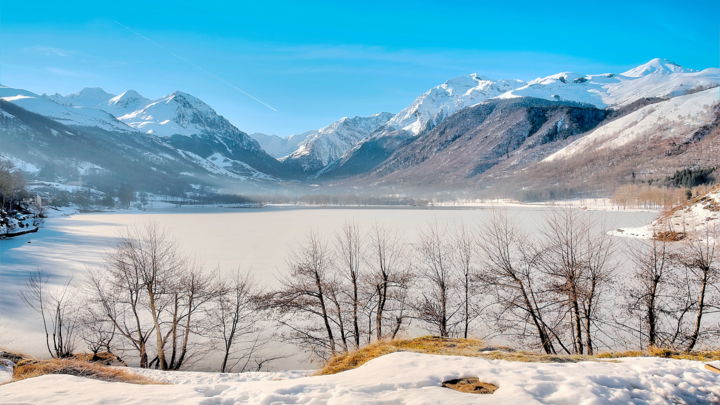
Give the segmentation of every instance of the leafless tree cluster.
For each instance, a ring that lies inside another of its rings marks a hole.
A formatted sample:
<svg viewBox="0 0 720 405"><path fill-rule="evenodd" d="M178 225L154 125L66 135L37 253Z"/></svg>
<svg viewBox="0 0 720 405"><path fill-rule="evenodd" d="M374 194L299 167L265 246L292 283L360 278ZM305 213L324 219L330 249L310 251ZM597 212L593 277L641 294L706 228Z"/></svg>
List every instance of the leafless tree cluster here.
<svg viewBox="0 0 720 405"><path fill-rule="evenodd" d="M122 236L116 248L108 257L105 267L93 272L90 281L90 305L86 315L84 339L93 352L102 348L110 350L114 338L120 341L121 348L129 346L138 358L140 367L154 367L166 370L178 370L197 355L210 353L215 348L207 342L217 343L223 353L221 370L229 370L252 357L252 351L243 350L249 335L258 333L254 326L257 318L254 306L255 288L248 279L238 276L230 280L223 280L215 273L204 269L180 253L177 244L161 229L152 224L142 228L132 229Z"/></svg>
<svg viewBox="0 0 720 405"><path fill-rule="evenodd" d="M327 243L313 232L307 241L289 261L290 273L282 281L282 286L265 297L266 308L272 310L277 321L286 328L285 339L305 348L317 356L323 358L359 347L374 340L393 338L408 324L410 315L407 291L410 285L411 279L407 266L405 250L397 235L378 226L368 235L361 235L357 225L346 225L335 238L334 243Z"/></svg>
<svg viewBox="0 0 720 405"><path fill-rule="evenodd" d="M679 242L671 243L659 241L651 241L630 252L634 265L631 283L627 289L627 308L630 320L622 324L640 341L640 347L665 347L679 350L692 351L704 342L710 343L720 335L720 325L716 316L720 311L720 254L717 244L720 233L716 227L709 226L703 233Z"/></svg>
<svg viewBox="0 0 720 405"><path fill-rule="evenodd" d="M15 168L10 162L0 159L0 210L4 210L10 206L12 202L16 201L20 196L24 190L25 185L25 181L20 171Z"/></svg>

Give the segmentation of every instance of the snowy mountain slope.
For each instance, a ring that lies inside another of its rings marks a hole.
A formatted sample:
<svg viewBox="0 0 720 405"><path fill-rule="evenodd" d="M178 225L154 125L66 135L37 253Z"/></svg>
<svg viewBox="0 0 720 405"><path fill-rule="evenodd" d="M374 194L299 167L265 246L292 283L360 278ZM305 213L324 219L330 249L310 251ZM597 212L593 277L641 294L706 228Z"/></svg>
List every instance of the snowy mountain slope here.
<svg viewBox="0 0 720 405"><path fill-rule="evenodd" d="M98 127L106 130L128 132L133 130L125 124L119 121L109 113L100 109L79 107L60 104L50 99L36 94L26 90L4 86L0 85L0 99L13 103L27 110L50 118L66 125L75 126Z"/></svg>
<svg viewBox="0 0 720 405"><path fill-rule="evenodd" d="M457 405L484 404L529 405L534 404L707 404L720 402L720 375L705 369L703 362L657 358L623 358L610 361L585 361L574 363L536 363L399 352L374 359L358 368L333 375L283 378L281 373L275 373L273 380L256 373L245 378L234 378L213 373L210 378L169 378L177 384L145 385L105 382L66 375L46 375L0 386L0 397L11 403L51 404L68 403L83 405L118 403L129 404L170 403L178 405L201 404L366 404L426 405L449 404ZM443 381L463 377L476 377L481 381L492 383L500 387L492 394L480 395L460 392L441 387Z"/></svg>
<svg viewBox="0 0 720 405"><path fill-rule="evenodd" d="M88 108L101 109L117 117L136 111L144 107L152 101L144 97L134 90L128 90L118 95L114 95L107 92L100 88L86 88L76 93L70 94L64 96L59 94L49 95L43 96L62 105Z"/></svg>
<svg viewBox="0 0 720 405"><path fill-rule="evenodd" d="M687 69L667 60L656 58L644 64L620 74L581 75L576 73L564 72L534 80L521 87L509 91L499 96L500 98L531 97L562 101L573 101L591 104L600 108L626 105L643 98L661 97L662 98L673 97L695 91L720 85L720 69L710 68L698 72L691 69Z"/></svg>
<svg viewBox="0 0 720 405"><path fill-rule="evenodd" d="M321 129L304 134L306 138L295 151L283 159L283 163L287 165L295 165L300 167L302 171L309 173L318 171L343 155L349 150L363 140L393 117L393 114L384 112L367 117L345 117Z"/></svg>
<svg viewBox="0 0 720 405"><path fill-rule="evenodd" d="M720 88L714 88L687 95L680 96L661 102L649 105L615 120L609 122L549 156L544 161L553 161L567 158L598 150L618 148L635 141L666 138L689 134L701 126L713 120L713 111L711 107L720 103Z"/></svg>
<svg viewBox="0 0 720 405"><path fill-rule="evenodd" d="M76 93L69 94L64 96L58 93L51 95L43 95L47 98L62 105L90 108L103 109L103 107L107 105L108 100L115 96L105 91L101 88L85 88Z"/></svg>
<svg viewBox="0 0 720 405"><path fill-rule="evenodd" d="M413 137L436 126L448 117L460 110L498 96L514 88L521 86L524 82L517 80L507 80L493 81L474 73L469 75L455 78L430 89L417 98L412 103L389 120L363 141L351 148L343 155L319 171L319 175L326 177L345 177L365 173L375 168L394 152L396 148L411 142Z"/></svg>
<svg viewBox="0 0 720 405"><path fill-rule="evenodd" d="M542 99L522 98L506 100L491 100L463 110L453 115L431 130L418 135L411 143L399 148L367 177L375 182L385 184L444 185L463 183L469 184L484 176L487 171L502 163L509 161L538 161L546 150L554 148L568 138L591 130L606 118L606 111L584 104L554 102Z"/></svg>
<svg viewBox="0 0 720 405"><path fill-rule="evenodd" d="M290 154L297 149L300 144L310 135L316 131L308 131L303 133L298 134L287 137L283 137L276 135L271 135L260 133L255 133L249 134L250 137L256 140L267 153L276 158L284 157Z"/></svg>
<svg viewBox="0 0 720 405"><path fill-rule="evenodd" d="M287 170L276 160L264 152L258 143L217 113L207 104L195 97L183 92L176 92L153 102L131 89L115 97L99 88L88 88L74 94L66 95L39 96L24 90L1 87L0 97L34 112L67 125L114 130L121 129L125 132L142 132L160 139L168 146L189 154L183 156L211 173L236 179L249 178L267 180L283 175ZM217 167L214 162L225 162ZM111 115L116 113L120 120ZM213 155L214 160L208 160Z"/></svg>
<svg viewBox="0 0 720 405"><path fill-rule="evenodd" d="M464 108L498 96L512 89L522 86L524 82L517 80L505 80L493 81L475 73L451 79L444 83L430 89L416 99L408 106L387 122L386 127L390 129L401 129L416 135L429 127L433 127L452 114Z"/></svg>

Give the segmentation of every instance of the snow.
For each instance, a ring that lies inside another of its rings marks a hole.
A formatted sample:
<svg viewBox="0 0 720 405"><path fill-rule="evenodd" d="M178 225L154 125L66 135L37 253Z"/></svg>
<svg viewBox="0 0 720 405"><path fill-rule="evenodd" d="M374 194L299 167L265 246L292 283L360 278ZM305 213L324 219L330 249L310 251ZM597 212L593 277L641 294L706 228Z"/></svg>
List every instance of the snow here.
<svg viewBox="0 0 720 405"><path fill-rule="evenodd" d="M454 356L443 356L400 352L377 358L356 369L334 375L274 379L258 379L252 375L243 381L218 376L179 378L180 384L166 385L137 385L103 382L65 375L48 375L0 386L0 394L5 401L39 404L71 403L76 404L105 404L109 403L142 404L152 403L195 404L426 404L546 404L705 404L720 401L720 375L704 369L702 362L654 358L635 358L573 363L527 363ZM500 387L493 395L483 395L460 393L440 386L441 382L448 379L473 376Z"/></svg>
<svg viewBox="0 0 720 405"><path fill-rule="evenodd" d="M600 127L565 147L548 156L544 161L554 161L580 155L587 152L608 149L618 148L633 142L652 138L654 140L688 134L711 121L713 117L712 106L720 102L720 88L714 88L691 94L677 97L664 101L646 106Z"/></svg>
<svg viewBox="0 0 720 405"><path fill-rule="evenodd" d="M14 364L10 360L4 359L0 359L0 385L1 385L12 380L13 370Z"/></svg>
<svg viewBox="0 0 720 405"><path fill-rule="evenodd" d="M498 96L512 89L522 86L524 82L517 80L505 80L493 81L475 73L451 79L444 83L432 88L419 97L411 104L388 121L386 125L387 129L401 129L417 135L429 125L436 125L447 117L464 108Z"/></svg>
<svg viewBox="0 0 720 405"><path fill-rule="evenodd" d="M367 117L344 117L321 129L300 135L305 135L305 140L299 144L298 148L284 159L294 160L304 157L325 166L334 160L339 158L359 142L365 139L374 131L387 122L393 115L389 113L380 113Z"/></svg>
<svg viewBox="0 0 720 405"><path fill-rule="evenodd" d="M165 137L175 135L193 135L200 134L208 130L206 123L207 118L213 119L218 116L211 107L197 98L186 93L177 91L169 95L153 102L140 109L118 117L119 120L140 131L159 136Z"/></svg>
<svg viewBox="0 0 720 405"><path fill-rule="evenodd" d="M33 164L20 159L14 156L4 153L0 152L0 160L9 161L13 166L21 171L28 173L35 174L41 170Z"/></svg>
<svg viewBox="0 0 720 405"><path fill-rule="evenodd" d="M698 72L691 69L686 69L669 61L657 58L644 64L620 74L581 75L576 73L564 72L531 81L525 85L502 94L498 98L534 97L552 100L586 103L601 108L626 105L642 98L659 97L673 97L685 94L691 91L713 87L720 85L720 68L710 68Z"/></svg>
<svg viewBox="0 0 720 405"><path fill-rule="evenodd" d="M109 113L98 109L90 108L76 107L60 104L47 97L41 96L26 90L4 86L0 86L0 99L10 102L34 113L42 115L66 125L97 127L108 130L127 132L133 130L119 121Z"/></svg>

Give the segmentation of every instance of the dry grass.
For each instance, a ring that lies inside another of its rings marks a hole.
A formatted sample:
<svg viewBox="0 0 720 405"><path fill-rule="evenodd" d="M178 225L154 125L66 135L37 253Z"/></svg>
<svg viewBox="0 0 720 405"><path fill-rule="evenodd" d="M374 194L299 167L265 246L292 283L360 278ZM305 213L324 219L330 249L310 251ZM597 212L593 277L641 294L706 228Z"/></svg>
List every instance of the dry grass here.
<svg viewBox="0 0 720 405"><path fill-rule="evenodd" d="M653 238L658 241L667 242L675 242L680 241L686 238L687 236L686 232L666 231L661 231L653 233Z"/></svg>
<svg viewBox="0 0 720 405"><path fill-rule="evenodd" d="M713 361L720 360L720 350L712 351L683 352L665 348L651 347L643 351L633 351L611 352L602 353L596 356L597 358L604 359L608 359L626 357L657 357L675 359L680 359L700 361Z"/></svg>
<svg viewBox="0 0 720 405"><path fill-rule="evenodd" d="M37 361L25 359L19 362L14 370L13 377L13 382L44 375L55 374L64 374L95 379L110 382L121 382L137 384L160 384L150 379L136 375L120 368L109 367L95 363L74 359L54 359Z"/></svg>
<svg viewBox="0 0 720 405"><path fill-rule="evenodd" d="M391 353L404 351L430 354L449 355L527 362L574 362L594 359L586 356L548 355L529 352L517 351L503 347L487 347L482 341L474 339L463 339L443 338L432 336L425 336L420 338L376 342L355 351L338 355L330 359L316 374L321 375L333 374L356 368L373 359Z"/></svg>
<svg viewBox="0 0 720 405"><path fill-rule="evenodd" d="M333 374L356 368L373 359L391 353L404 351L430 354L451 355L521 362L548 362L561 363L585 361L605 361L625 357L656 357L702 361L711 361L720 360L720 351L700 351L689 353L654 347L641 351L608 352L595 355L552 355L523 351L517 351L504 347L487 347L482 341L474 339L464 339L442 338L431 336L418 337L420 338L376 342L355 351L338 355L330 359L315 375L324 375Z"/></svg>

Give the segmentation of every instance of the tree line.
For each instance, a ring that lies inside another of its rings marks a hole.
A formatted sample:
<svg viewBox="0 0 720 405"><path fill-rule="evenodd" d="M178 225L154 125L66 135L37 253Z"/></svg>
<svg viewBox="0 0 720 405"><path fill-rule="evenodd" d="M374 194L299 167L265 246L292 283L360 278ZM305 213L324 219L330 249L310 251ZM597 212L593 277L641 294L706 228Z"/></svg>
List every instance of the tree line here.
<svg viewBox="0 0 720 405"><path fill-rule="evenodd" d="M703 236L673 243L657 241L629 243L627 248L620 247L604 228L579 210L566 209L549 212L539 231L529 235L505 213L496 212L480 227L449 230L446 224L429 224L411 244L395 230L376 225L367 229L347 223L333 235L309 234L305 242L287 260L289 271L273 288L261 288L240 272L226 278L188 259L169 235L154 225L127 231L100 269L94 269L86 282L80 310L68 296L68 286L51 291L41 274L31 278L24 299L42 314L50 354L56 357L70 356L82 341L92 352L117 351L131 355L142 368L179 369L211 354L218 358L218 370L246 370L263 366L282 354L267 352L268 330L278 331L271 338L291 342L321 360L377 341L426 332L443 337L476 337L499 340L550 354L595 354L602 350L659 347L690 351L711 345L720 332L717 315L720 308L720 263L716 249L717 231L709 228Z"/></svg>

